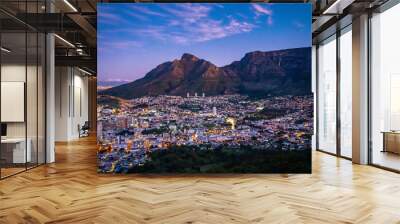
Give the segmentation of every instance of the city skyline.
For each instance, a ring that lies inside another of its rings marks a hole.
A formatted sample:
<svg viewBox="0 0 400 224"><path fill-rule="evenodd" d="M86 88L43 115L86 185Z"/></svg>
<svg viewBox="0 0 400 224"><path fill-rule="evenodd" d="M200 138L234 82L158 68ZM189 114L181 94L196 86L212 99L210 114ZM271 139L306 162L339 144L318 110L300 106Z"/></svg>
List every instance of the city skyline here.
<svg viewBox="0 0 400 224"><path fill-rule="evenodd" d="M311 9L309 4L285 4L281 5L269 4L224 4L201 3L193 4L99 4L98 35L99 81L131 81L141 78L158 64L179 58L183 53L189 53L213 62L218 66L223 66L232 61L238 60L246 53L257 50L264 51L311 46L310 35L311 31Z"/></svg>
<svg viewBox="0 0 400 224"><path fill-rule="evenodd" d="M255 100L242 95L207 96L203 95L180 97L182 96L151 96L122 101L115 105L101 99L98 108L98 128L97 132L99 144L98 159L98 171L104 173L134 173L138 172L161 173L169 172L180 173L204 173L239 172L262 173L266 172L309 173L310 169L313 102L312 95L304 96L286 96L272 97Z"/></svg>

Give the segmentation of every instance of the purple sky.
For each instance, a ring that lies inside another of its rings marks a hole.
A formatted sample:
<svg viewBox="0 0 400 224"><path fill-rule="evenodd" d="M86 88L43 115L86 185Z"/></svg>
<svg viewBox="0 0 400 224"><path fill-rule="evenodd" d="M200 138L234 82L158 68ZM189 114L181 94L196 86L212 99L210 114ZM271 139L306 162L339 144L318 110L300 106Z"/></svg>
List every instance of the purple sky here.
<svg viewBox="0 0 400 224"><path fill-rule="evenodd" d="M311 4L274 4L226 3L222 4L210 3L183 4L151 3L129 3L109 4L103 3L98 5L98 76L100 81L134 80L141 78L148 72L159 64L179 58L184 53L190 53L209 61L219 66L223 66L229 64L233 61L241 59L245 53L257 50L265 51L290 48L311 46Z"/></svg>

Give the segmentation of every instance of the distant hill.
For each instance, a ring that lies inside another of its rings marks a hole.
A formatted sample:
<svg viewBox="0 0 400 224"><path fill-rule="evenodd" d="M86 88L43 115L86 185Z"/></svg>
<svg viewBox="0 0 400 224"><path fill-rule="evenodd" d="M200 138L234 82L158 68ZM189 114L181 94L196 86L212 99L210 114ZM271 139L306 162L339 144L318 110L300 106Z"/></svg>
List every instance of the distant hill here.
<svg viewBox="0 0 400 224"><path fill-rule="evenodd" d="M97 89L99 90L103 90L111 88L117 86L127 83L131 82L129 81L125 81L121 80L111 81L106 80L106 81L99 80L97 83Z"/></svg>
<svg viewBox="0 0 400 224"><path fill-rule="evenodd" d="M110 88L99 93L105 95L109 95L129 99L145 96L164 95L178 95L185 96L188 92L192 95L197 92L200 96L203 92L207 95L235 94L236 93L254 96L279 95L302 95L311 93L311 48L295 48L290 49L265 52L257 51L247 53L240 61L236 61L224 67L218 67L210 62L187 53L183 54L181 58L173 61L162 63L148 73L142 78L132 82Z"/></svg>

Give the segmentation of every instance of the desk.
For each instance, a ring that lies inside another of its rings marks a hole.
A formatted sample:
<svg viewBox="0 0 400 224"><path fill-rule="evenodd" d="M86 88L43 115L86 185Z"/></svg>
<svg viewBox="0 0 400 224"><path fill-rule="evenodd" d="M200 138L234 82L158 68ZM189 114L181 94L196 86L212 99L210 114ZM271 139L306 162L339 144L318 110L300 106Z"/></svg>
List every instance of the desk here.
<svg viewBox="0 0 400 224"><path fill-rule="evenodd" d="M6 161L7 162L16 164L21 163L31 162L31 139L27 138L27 143L26 152L25 149L25 138L4 138L6 139L1 139L2 150L2 156Z"/></svg>
<svg viewBox="0 0 400 224"><path fill-rule="evenodd" d="M382 132L383 134L383 152L390 152L398 154L400 154L400 131L385 131L387 132Z"/></svg>

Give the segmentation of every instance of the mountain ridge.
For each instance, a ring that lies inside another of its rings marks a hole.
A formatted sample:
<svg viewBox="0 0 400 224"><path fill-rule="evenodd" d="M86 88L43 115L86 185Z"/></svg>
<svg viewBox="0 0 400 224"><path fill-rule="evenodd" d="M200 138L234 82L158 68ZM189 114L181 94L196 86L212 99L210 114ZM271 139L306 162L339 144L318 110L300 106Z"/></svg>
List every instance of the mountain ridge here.
<svg viewBox="0 0 400 224"><path fill-rule="evenodd" d="M201 59L190 53L185 53L178 59L160 64L150 71L141 79L105 90L99 92L99 94L108 95L129 99L146 96L163 95L178 95L185 96L188 92L192 95L196 92L200 94L204 92L207 95L240 94L244 94L253 96L280 95L300 95L311 94L311 48L309 47L270 51L255 51L246 53L239 61L235 61L230 64L220 67L206 60Z"/></svg>

